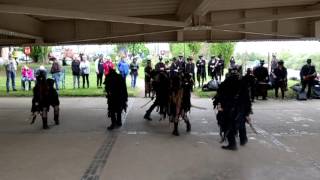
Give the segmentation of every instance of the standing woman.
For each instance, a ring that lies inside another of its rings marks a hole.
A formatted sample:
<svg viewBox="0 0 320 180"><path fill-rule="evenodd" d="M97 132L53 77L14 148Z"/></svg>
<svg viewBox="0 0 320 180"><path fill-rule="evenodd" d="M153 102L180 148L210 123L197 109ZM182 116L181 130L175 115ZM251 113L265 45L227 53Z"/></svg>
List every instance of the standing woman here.
<svg viewBox="0 0 320 180"><path fill-rule="evenodd" d="M77 88L76 87L76 82L78 86L79 89L80 87L80 62L77 58L76 56L72 61L71 67L72 71L73 79L73 89Z"/></svg>
<svg viewBox="0 0 320 180"><path fill-rule="evenodd" d="M102 80L104 72L104 68L103 63L104 65L103 59L103 55L100 55L98 59L95 62L95 68L97 76L97 88L102 88Z"/></svg>
<svg viewBox="0 0 320 180"><path fill-rule="evenodd" d="M90 68L90 64L88 60L87 62L87 59L83 57L83 54L80 54L80 61L81 59L80 66L80 71L82 76L83 84L83 88L85 88L85 82L87 82L87 88L89 88L89 80Z"/></svg>

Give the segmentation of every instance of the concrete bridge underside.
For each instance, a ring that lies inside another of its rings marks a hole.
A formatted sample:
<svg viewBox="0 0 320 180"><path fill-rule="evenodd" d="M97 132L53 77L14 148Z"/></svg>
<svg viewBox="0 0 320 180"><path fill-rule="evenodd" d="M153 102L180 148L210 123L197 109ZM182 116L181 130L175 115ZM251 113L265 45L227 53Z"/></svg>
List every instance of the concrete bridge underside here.
<svg viewBox="0 0 320 180"><path fill-rule="evenodd" d="M217 0L93 0L89 1L81 0L31 0L27 1L13 0L0 0L0 45L50 44L79 44L133 42L169 42L202 41L214 42L219 41L274 40L303 40L318 39L320 35L320 5L318 0Z"/></svg>

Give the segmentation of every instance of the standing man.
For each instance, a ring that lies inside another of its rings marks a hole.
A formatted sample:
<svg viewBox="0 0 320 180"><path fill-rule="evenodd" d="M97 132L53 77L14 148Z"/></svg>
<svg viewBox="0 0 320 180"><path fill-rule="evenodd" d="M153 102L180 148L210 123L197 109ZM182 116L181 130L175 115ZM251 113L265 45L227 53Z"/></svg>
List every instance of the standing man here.
<svg viewBox="0 0 320 180"><path fill-rule="evenodd" d="M230 60L230 66L231 68L235 68L236 67L236 63L234 57L232 56Z"/></svg>
<svg viewBox="0 0 320 180"><path fill-rule="evenodd" d="M250 118L249 116L252 111L251 103L248 91L248 88L245 82L241 79L241 76L237 68L231 68L230 72L225 81L221 83L217 92L214 103L214 107L218 107L218 111L222 116L222 130L228 141L228 145L222 147L223 149L228 150L237 150L236 136L239 132L240 141L240 145L244 146L248 141L245 124Z"/></svg>
<svg viewBox="0 0 320 180"><path fill-rule="evenodd" d="M118 64L118 69L120 73L120 74L124 79L125 81L126 79L126 78L129 72L129 65L125 60L123 57Z"/></svg>
<svg viewBox="0 0 320 180"><path fill-rule="evenodd" d="M110 69L109 74L110 75L106 76L104 84L105 84L105 88L106 96L108 100L108 115L111 119L111 125L106 129L110 130L113 130L114 128L118 128L122 126L122 122L121 115L122 111L126 111L127 107L128 96L126 84L125 79L113 69Z"/></svg>
<svg viewBox="0 0 320 180"><path fill-rule="evenodd" d="M77 83L78 88L80 88L80 60L76 58L75 57L72 61L71 66L73 78L73 89L75 89L76 85L76 81Z"/></svg>
<svg viewBox="0 0 320 180"><path fill-rule="evenodd" d="M275 96L277 99L278 97L278 91L280 87L282 98L283 100L284 98L284 94L287 88L287 70L284 66L284 64L283 60L279 60L281 61L278 61L278 67L273 70L272 75L274 80Z"/></svg>
<svg viewBox="0 0 320 180"><path fill-rule="evenodd" d="M215 68L216 64L216 60L217 61L215 56L211 56L211 58L209 62L208 63L208 76L211 76L211 79L216 79L217 81L216 67Z"/></svg>
<svg viewBox="0 0 320 180"><path fill-rule="evenodd" d="M97 76L97 88L102 88L102 82L104 71L103 63L104 65L103 59L103 55L100 55L98 59L95 62L95 68Z"/></svg>
<svg viewBox="0 0 320 180"><path fill-rule="evenodd" d="M182 70L180 71L185 72L185 64L186 66L185 58L181 55L179 55L178 59L177 64L179 68L179 70Z"/></svg>
<svg viewBox="0 0 320 180"><path fill-rule="evenodd" d="M307 98L311 98L311 90L313 87L314 79L315 79L317 74L316 71L315 66L311 64L311 59L307 59L307 64L303 66L300 72L300 75L302 87L301 92L304 92L306 87L307 86L308 86L307 97Z"/></svg>
<svg viewBox="0 0 320 180"><path fill-rule="evenodd" d="M159 60L159 61L155 66L155 71L157 72L164 71L166 69L166 65L162 62L163 59L160 55Z"/></svg>
<svg viewBox="0 0 320 180"><path fill-rule="evenodd" d="M245 76L243 78L244 83L247 85L249 91L250 99L251 97L251 102L254 102L255 94L255 90L256 92L255 88L256 84L256 80L251 69L252 68L247 68L247 70Z"/></svg>
<svg viewBox="0 0 320 180"><path fill-rule="evenodd" d="M152 85L151 87L152 73L153 69L151 64L151 60L149 58L147 61L147 64L144 70L145 74L145 97L151 97Z"/></svg>
<svg viewBox="0 0 320 180"><path fill-rule="evenodd" d="M187 75L188 73L193 81L193 85L194 85L195 79L195 63L194 65L192 57L188 57L190 58L187 58L187 62L188 61L186 65L186 69L185 71ZM191 89L192 91L192 88Z"/></svg>
<svg viewBox="0 0 320 180"><path fill-rule="evenodd" d="M137 58L135 57L134 56L132 63L131 62L130 67L131 83L131 87L134 88L136 87L136 82L138 74L139 66L137 62Z"/></svg>
<svg viewBox="0 0 320 180"><path fill-rule="evenodd" d="M61 73L60 73L62 68L60 64L56 58L54 56L53 59L53 63L51 69L51 71L52 77L55 83L56 89L58 92L60 88L59 89L60 83L60 77Z"/></svg>
<svg viewBox="0 0 320 180"><path fill-rule="evenodd" d="M263 100L266 100L267 98L268 83L269 79L268 70L265 66L264 68L264 60L260 60L260 65L253 70L253 73L257 80L256 89L257 91L256 96L258 99L258 96L262 96Z"/></svg>
<svg viewBox="0 0 320 180"><path fill-rule="evenodd" d="M12 90L17 92L15 84L15 80L17 68L17 64L14 58L12 58L12 55L9 55L9 59L7 64L6 65L6 77L7 75L6 83L7 93L9 93L10 89L10 78L11 80L12 86Z"/></svg>
<svg viewBox="0 0 320 180"><path fill-rule="evenodd" d="M218 70L216 70L219 82L221 82L221 79L224 74L224 69L225 65L224 64L224 60L221 54L218 56L218 64L214 67Z"/></svg>
<svg viewBox="0 0 320 180"><path fill-rule="evenodd" d="M200 88L200 80L201 82L201 87L202 87L204 82L206 78L206 62L203 58L203 55L201 55L200 54L199 59L196 63L197 71L197 77L198 85L199 85L198 87Z"/></svg>

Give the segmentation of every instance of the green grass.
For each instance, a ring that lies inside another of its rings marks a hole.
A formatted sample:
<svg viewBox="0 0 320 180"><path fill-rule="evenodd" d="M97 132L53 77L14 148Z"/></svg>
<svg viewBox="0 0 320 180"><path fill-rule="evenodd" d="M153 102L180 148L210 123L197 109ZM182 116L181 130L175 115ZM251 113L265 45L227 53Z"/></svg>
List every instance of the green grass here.
<svg viewBox="0 0 320 180"><path fill-rule="evenodd" d="M94 63L91 63L91 71L89 76L90 88L87 88L73 89L73 80L71 68L70 66L65 66L66 76L65 83L66 89L60 89L60 93L59 91L60 96L78 97L95 96L104 96L104 94L103 89L98 89L96 85L96 75L94 67ZM28 97L32 96L32 91L25 91L21 89L21 66L20 64L17 71L16 82L16 89L19 91L13 92L11 88L9 94L6 93L6 79L5 68L2 66L0 66L0 96L19 97ZM129 75L127 78L128 95L131 97L137 96L139 93L139 88L133 89L130 86L130 82L131 80ZM40 64L36 64L32 63L33 64L28 64L28 66L34 69L38 68ZM46 65L46 67L49 71L52 65ZM82 80L80 76L80 87L82 87ZM48 78L50 78L52 74L48 74ZM33 87L34 83L32 83Z"/></svg>
<svg viewBox="0 0 320 180"><path fill-rule="evenodd" d="M71 71L71 66L65 66L66 74L66 78L65 82L66 89L61 89L59 93L61 95L59 96L75 97L98 96L104 96L103 89L98 89L96 86L96 76L94 67L94 63L91 63L91 72L89 76L90 88L73 89L73 83ZM8 95L6 92L6 81L5 68L2 66L0 66L0 96L19 97L28 97L32 96L32 91L27 91L21 90L21 66L18 67L17 75L16 80L16 88L19 90L15 92L11 91ZM193 94L196 96L202 98L211 98L217 93L214 91L204 92L199 88L195 88ZM130 82L131 80L129 75L127 78L128 95L131 97L135 97L139 95L140 90L139 88L133 89L130 86ZM290 87L299 81L295 81L289 80L288 83L288 91L285 93L286 99L290 99L295 98L295 94ZM143 81L144 77L144 67L140 66L139 72L138 81ZM268 90L268 98L275 98L274 90ZM31 63L33 64L28 64L28 66L34 69L38 68L40 64ZM50 71L51 66L50 64L45 66ZM48 77L51 77L51 74L48 74ZM80 78L80 84L82 81L80 76ZM280 91L279 94L280 96Z"/></svg>

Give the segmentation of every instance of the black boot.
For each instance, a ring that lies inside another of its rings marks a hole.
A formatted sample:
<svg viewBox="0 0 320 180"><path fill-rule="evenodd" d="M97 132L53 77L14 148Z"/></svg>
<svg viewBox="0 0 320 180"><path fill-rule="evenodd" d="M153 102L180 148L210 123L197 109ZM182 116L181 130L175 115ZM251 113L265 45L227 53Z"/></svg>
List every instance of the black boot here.
<svg viewBox="0 0 320 180"><path fill-rule="evenodd" d="M225 146L222 146L222 149L235 151L236 149L237 151L237 146L235 145L229 145Z"/></svg>
<svg viewBox="0 0 320 180"><path fill-rule="evenodd" d="M190 121L185 121L186 125L186 131L189 132L191 131L191 126Z"/></svg>
<svg viewBox="0 0 320 180"><path fill-rule="evenodd" d="M149 120L147 121L152 121L152 120L149 113L147 111L145 115L144 114L144 119Z"/></svg>
<svg viewBox="0 0 320 180"><path fill-rule="evenodd" d="M175 122L174 125L174 129L172 133L173 135L178 136L179 136L178 126L178 122Z"/></svg>
<svg viewBox="0 0 320 180"><path fill-rule="evenodd" d="M32 122L31 120L30 124L34 124L35 120L36 120L37 114L34 114L32 118Z"/></svg>
<svg viewBox="0 0 320 180"><path fill-rule="evenodd" d="M43 129L49 129L48 122L47 123L47 118L42 118L43 124Z"/></svg>
<svg viewBox="0 0 320 180"><path fill-rule="evenodd" d="M55 124L58 125L60 124L59 119L59 115L57 114L55 114L54 117Z"/></svg>

